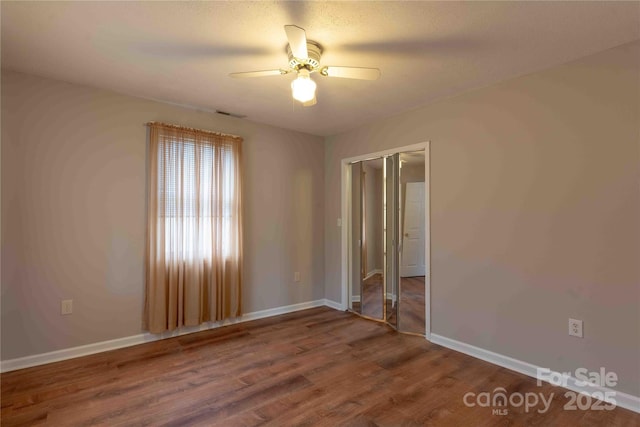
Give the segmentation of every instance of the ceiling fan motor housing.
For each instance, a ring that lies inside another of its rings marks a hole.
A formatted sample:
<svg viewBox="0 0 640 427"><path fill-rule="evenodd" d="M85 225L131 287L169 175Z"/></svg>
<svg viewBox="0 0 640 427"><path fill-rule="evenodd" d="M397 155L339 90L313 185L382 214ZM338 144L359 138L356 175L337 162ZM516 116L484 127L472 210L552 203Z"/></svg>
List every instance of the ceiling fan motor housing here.
<svg viewBox="0 0 640 427"><path fill-rule="evenodd" d="M307 60L296 58L293 55L291 49L289 45L287 45L287 52L289 61L289 65L291 69L297 70L301 68L306 68L310 71L314 71L320 66L320 62L322 51L322 49L318 43L308 40L307 41L307 48L308 56Z"/></svg>

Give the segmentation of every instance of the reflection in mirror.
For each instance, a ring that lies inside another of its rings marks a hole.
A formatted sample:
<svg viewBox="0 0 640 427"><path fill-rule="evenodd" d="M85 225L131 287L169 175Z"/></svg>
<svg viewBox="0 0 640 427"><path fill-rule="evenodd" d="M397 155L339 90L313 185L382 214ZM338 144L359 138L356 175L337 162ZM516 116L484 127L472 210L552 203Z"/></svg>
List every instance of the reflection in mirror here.
<svg viewBox="0 0 640 427"><path fill-rule="evenodd" d="M374 159L352 164L352 249L353 266L352 271L352 309L366 316L378 319L384 319L383 304L384 298L383 279L383 159Z"/></svg>
<svg viewBox="0 0 640 427"><path fill-rule="evenodd" d="M361 181L362 167L361 162L350 164L351 170L351 198L350 202L351 212L349 224L351 236L349 244L350 262L349 267L350 289L350 296L351 308L354 312L361 313L361 297L362 279L361 256L361 200L362 196L361 191Z"/></svg>
<svg viewBox="0 0 640 427"><path fill-rule="evenodd" d="M398 258L397 241L397 231L398 227L397 223L398 173L398 162L399 158L397 154L385 158L385 201L384 205L385 213L384 233L385 237L385 270L386 292L385 298L386 306L386 319L389 324L398 330L398 281L397 264Z"/></svg>
<svg viewBox="0 0 640 427"><path fill-rule="evenodd" d="M398 316L400 320L399 330L425 335L425 277L426 273L425 256L425 241L426 237L425 220L425 151L400 153L400 181L399 208L400 234L399 287L399 306Z"/></svg>

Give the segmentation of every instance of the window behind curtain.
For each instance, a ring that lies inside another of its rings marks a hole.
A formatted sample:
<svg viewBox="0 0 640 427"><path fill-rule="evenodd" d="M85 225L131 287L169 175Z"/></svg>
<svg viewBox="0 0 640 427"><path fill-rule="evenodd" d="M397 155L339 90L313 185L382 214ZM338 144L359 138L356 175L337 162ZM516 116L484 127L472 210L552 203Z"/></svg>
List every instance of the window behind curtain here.
<svg viewBox="0 0 640 427"><path fill-rule="evenodd" d="M150 127L149 150L149 210L148 214L146 324L153 333L174 329L183 325L194 325L211 320L219 320L240 314L241 254L241 227L240 172L241 138L169 125L153 123Z"/></svg>
<svg viewBox="0 0 640 427"><path fill-rule="evenodd" d="M233 190L236 186L234 168L234 153L230 146L223 145L216 150L211 144L196 144L195 139L188 136L181 141L170 135L164 135L160 138L158 153L158 195L160 207L159 214L164 217L165 235L172 235L181 229L180 239L164 241L167 255L174 251L185 259L192 259L211 256L213 241L212 218L220 218L222 228L217 232L223 256L229 257L231 248L230 241L232 237L231 228L233 217ZM222 165L222 169L218 174L214 169L217 161Z"/></svg>

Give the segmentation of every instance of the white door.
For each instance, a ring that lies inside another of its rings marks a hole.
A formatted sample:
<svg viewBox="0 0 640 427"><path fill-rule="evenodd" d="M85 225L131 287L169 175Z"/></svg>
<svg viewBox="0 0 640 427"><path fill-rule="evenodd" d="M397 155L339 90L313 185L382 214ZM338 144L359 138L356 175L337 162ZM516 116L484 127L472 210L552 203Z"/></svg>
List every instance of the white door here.
<svg viewBox="0 0 640 427"><path fill-rule="evenodd" d="M401 266L400 271L401 277L425 276L425 182L406 183L406 190L404 208L404 215L402 241Z"/></svg>

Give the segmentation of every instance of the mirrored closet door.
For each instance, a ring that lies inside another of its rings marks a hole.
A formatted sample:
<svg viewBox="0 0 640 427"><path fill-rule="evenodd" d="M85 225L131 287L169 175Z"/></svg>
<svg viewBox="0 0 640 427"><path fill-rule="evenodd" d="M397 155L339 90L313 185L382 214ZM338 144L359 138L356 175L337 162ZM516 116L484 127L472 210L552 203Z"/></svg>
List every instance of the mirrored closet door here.
<svg viewBox="0 0 640 427"><path fill-rule="evenodd" d="M380 320L384 320L383 275L383 199L384 195L383 176L383 159L379 158L355 163L351 165L352 188L351 195L351 256L353 268L351 268L351 302L353 311L366 317Z"/></svg>
<svg viewBox="0 0 640 427"><path fill-rule="evenodd" d="M365 317L386 322L399 331L425 335L425 278L427 273L425 262L425 200L427 196L425 180L425 155L424 151L396 153L378 158L350 163L351 192L349 211L349 268L350 310Z"/></svg>

